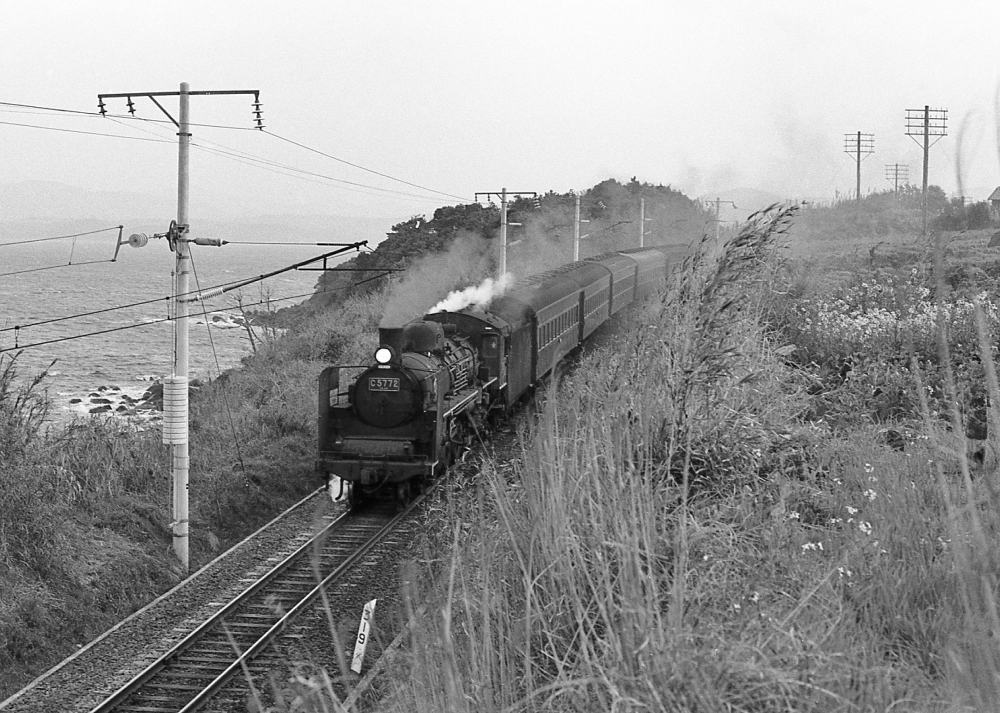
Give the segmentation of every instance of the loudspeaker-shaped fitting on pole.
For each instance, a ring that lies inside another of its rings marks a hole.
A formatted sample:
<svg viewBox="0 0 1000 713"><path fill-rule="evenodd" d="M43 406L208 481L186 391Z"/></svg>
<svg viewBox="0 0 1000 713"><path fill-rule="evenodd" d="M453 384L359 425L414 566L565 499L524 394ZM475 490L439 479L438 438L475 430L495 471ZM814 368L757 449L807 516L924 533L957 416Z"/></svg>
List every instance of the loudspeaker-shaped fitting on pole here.
<svg viewBox="0 0 1000 713"><path fill-rule="evenodd" d="M168 445L188 443L188 377L176 376L171 376L164 379L163 388L163 443Z"/></svg>

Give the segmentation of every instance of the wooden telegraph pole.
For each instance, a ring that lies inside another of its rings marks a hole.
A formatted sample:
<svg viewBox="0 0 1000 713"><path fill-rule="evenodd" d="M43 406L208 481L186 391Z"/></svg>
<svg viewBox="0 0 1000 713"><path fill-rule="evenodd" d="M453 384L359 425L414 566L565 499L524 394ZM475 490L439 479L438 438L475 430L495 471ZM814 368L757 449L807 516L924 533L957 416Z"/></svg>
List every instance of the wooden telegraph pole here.
<svg viewBox="0 0 1000 713"><path fill-rule="evenodd" d="M859 132L849 134L845 134L845 146L844 151L856 161L856 201L860 204L861 196L861 163L867 156L874 153L874 134Z"/></svg>
<svg viewBox="0 0 1000 713"><path fill-rule="evenodd" d="M885 165L885 179L893 183L894 187L894 193L898 196L900 182L906 183L908 180L908 165L895 163Z"/></svg>
<svg viewBox="0 0 1000 713"><path fill-rule="evenodd" d="M926 236L927 228L927 203L929 148L947 134L947 109L932 109L926 104L922 109L907 109L906 122L906 134L922 145L923 155L922 206L922 233ZM931 137L935 137L931 142Z"/></svg>

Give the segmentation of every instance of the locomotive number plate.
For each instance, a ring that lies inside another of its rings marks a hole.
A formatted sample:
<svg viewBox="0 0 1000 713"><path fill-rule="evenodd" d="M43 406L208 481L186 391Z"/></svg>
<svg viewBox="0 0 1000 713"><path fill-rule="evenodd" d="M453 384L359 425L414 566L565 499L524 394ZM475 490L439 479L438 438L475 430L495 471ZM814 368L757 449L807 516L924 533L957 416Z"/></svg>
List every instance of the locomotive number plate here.
<svg viewBox="0 0 1000 713"><path fill-rule="evenodd" d="M396 392L400 391L400 380L398 377L394 378L376 377L370 377L368 383L369 391Z"/></svg>

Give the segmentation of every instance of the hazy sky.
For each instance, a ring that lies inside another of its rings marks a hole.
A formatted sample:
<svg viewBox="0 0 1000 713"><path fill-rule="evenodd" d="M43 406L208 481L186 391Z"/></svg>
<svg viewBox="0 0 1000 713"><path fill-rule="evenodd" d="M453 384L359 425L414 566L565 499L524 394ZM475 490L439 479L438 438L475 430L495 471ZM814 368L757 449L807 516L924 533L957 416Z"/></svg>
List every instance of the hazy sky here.
<svg viewBox="0 0 1000 713"><path fill-rule="evenodd" d="M695 197L745 185L790 197L826 199L854 188L855 164L843 151L845 132L874 132L876 152L863 163L863 190L887 188L885 164L908 163L912 182L920 183L921 149L904 132L906 108L949 108L949 135L931 149L930 180L954 193L960 127L964 124L965 193L981 199L1000 182L994 102L1000 68L1000 2L738 0L522 2L232 1L4 0L0 37L0 101L95 112L99 93L174 91L185 81L195 90L260 89L267 131L352 163L449 195L444 196L368 173L259 132L195 127L193 139L205 148L192 151L192 222L207 212L311 211L399 218L472 198L476 191L581 189L608 177L670 184ZM176 130L169 124L51 113L0 106L0 121L165 141L160 143L0 124L0 184L47 179L99 190L129 190L176 197ZM249 98L192 97L192 122L250 127ZM137 117L166 121L149 99L136 99ZM221 148L250 154L239 161L204 150ZM261 159L321 175L308 175L258 163ZM108 111L124 114L125 100L113 100ZM176 98L162 103L176 117Z"/></svg>

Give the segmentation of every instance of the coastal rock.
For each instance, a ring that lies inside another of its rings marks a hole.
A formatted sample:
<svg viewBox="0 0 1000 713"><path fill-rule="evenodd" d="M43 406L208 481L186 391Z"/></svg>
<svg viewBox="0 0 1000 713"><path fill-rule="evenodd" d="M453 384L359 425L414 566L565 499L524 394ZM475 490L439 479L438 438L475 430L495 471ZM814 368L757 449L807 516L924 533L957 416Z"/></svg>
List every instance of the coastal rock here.
<svg viewBox="0 0 1000 713"><path fill-rule="evenodd" d="M104 385L97 387L85 397L75 397L68 400L72 410L85 415L103 415L128 418L133 417L142 421L150 421L158 419L163 409L163 384L157 380L141 393L134 388L131 393L116 385ZM189 390L192 395L196 394L203 385L202 379L194 378L189 381ZM147 380L143 376L138 380Z"/></svg>

